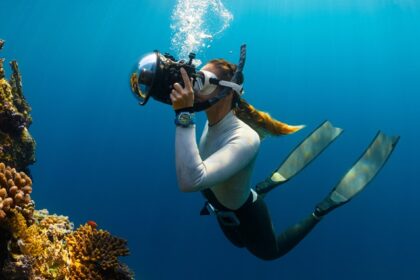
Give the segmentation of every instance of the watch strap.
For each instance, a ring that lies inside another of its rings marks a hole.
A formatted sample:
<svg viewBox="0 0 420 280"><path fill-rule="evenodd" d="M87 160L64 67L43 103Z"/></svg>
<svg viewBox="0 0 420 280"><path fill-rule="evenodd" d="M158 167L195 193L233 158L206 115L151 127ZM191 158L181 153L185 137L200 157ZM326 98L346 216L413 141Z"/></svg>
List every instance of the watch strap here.
<svg viewBox="0 0 420 280"><path fill-rule="evenodd" d="M184 108L183 108L175 110L175 114L177 115L182 112L185 112L194 113L194 107L186 107Z"/></svg>

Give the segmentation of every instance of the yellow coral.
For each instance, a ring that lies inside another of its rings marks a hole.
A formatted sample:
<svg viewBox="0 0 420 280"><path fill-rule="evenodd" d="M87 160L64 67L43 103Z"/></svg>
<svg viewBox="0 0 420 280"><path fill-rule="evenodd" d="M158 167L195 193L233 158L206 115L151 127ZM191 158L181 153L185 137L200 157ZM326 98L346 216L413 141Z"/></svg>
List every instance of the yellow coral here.
<svg viewBox="0 0 420 280"><path fill-rule="evenodd" d="M34 259L33 272L34 275L41 276L45 279L64 280L69 273L69 256L64 237L72 230L73 226L67 217L63 216L51 215L50 216L46 210L39 210L34 213L35 224L41 232L44 247L42 254L38 256Z"/></svg>
<svg viewBox="0 0 420 280"><path fill-rule="evenodd" d="M64 280L69 273L69 260L68 253L64 239L64 232L61 228L66 229L66 233L71 232L72 226L67 217L62 216L48 215L42 212L33 216L39 219L32 225L27 227L26 221L22 214L13 208L8 219L7 223L14 239L11 247L14 252L10 252L17 257L23 255L31 257L32 264L32 275L41 276L46 279ZM58 222L59 226L53 223ZM67 226L62 224L67 222Z"/></svg>
<svg viewBox="0 0 420 280"><path fill-rule="evenodd" d="M65 244L63 240L55 240L49 243L44 249L42 255L38 256L34 261L33 270L33 274L38 276L42 276L42 279L52 279L57 280L66 279L66 277L69 273L68 257L68 253L66 249Z"/></svg>
<svg viewBox="0 0 420 280"><path fill-rule="evenodd" d="M37 225L32 225L27 227L26 221L22 214L13 208L10 212L13 213L12 214L8 221L9 228L13 236L17 241L17 244L22 254L29 255L29 256L36 257L42 254L45 246L44 242L48 241L48 238L45 238Z"/></svg>
<svg viewBox="0 0 420 280"><path fill-rule="evenodd" d="M8 81L4 78L0 78L0 99L1 101L0 106L4 106L7 104L5 103L12 104L13 104L13 101L12 88ZM12 110L16 111L16 109L14 107Z"/></svg>
<svg viewBox="0 0 420 280"><path fill-rule="evenodd" d="M13 210L10 210L11 215L7 222L8 228L9 228L12 235L15 239L18 239L25 235L25 232L27 228L27 224L25 219L22 214L21 214L17 211L15 209L11 209Z"/></svg>
<svg viewBox="0 0 420 280"><path fill-rule="evenodd" d="M48 242L48 238L45 237L47 236L43 236L39 229L37 225L31 225L31 226L27 228L22 239L22 245L20 246L23 253L31 256L36 257L42 254L44 250L46 244L44 243Z"/></svg>

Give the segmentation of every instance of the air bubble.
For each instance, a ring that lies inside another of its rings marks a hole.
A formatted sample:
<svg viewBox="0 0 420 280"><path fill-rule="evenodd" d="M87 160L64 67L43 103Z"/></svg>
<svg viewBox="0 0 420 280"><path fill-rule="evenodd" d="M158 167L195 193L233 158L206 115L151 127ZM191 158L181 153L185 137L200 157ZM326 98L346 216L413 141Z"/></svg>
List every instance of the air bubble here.
<svg viewBox="0 0 420 280"><path fill-rule="evenodd" d="M199 53L202 48L209 48L215 36L221 34L230 24L233 19L232 13L226 9L221 0L178 0L178 1L172 13L172 21L170 25L173 32L173 35L171 41L171 49L176 52L179 59L187 59L190 52Z"/></svg>

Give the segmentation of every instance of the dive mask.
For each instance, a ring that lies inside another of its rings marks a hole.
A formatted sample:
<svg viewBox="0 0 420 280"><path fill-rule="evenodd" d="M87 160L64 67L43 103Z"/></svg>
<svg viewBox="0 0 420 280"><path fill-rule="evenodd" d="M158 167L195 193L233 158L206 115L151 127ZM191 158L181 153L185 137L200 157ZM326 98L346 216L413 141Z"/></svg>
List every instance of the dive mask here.
<svg viewBox="0 0 420 280"><path fill-rule="evenodd" d="M217 76L213 73L209 71L204 70L200 70L198 73L196 81L193 86L194 92L194 93L202 96L206 96L211 94L217 87L217 85L213 83L210 82L211 78L213 80L217 80Z"/></svg>
<svg viewBox="0 0 420 280"><path fill-rule="evenodd" d="M140 59L136 71L132 73L130 80L131 90L141 105L145 105L149 99L151 97L160 102L171 105L170 95L173 88L173 83L178 83L185 87L181 74L180 69L184 68L191 79L192 77L192 85L195 93L201 95L210 95L219 85L223 88L218 95L203 102L194 102L194 111L201 111L206 109L214 104L227 95L232 89L239 94L243 93L242 85L236 84L237 73L242 72L245 61L246 47L244 44L241 48L241 55L237 70L231 81L219 80L215 74L205 70L197 71L195 66L192 62L195 57L195 53L190 53L188 62L182 60L178 61L171 55L167 53L163 54L157 51L147 54Z"/></svg>

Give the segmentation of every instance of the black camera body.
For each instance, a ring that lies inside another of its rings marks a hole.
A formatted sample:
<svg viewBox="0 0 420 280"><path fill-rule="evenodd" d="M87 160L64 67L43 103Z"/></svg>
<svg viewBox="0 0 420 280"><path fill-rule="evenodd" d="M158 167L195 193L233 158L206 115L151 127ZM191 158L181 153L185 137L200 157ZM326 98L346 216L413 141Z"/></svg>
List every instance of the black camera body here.
<svg viewBox="0 0 420 280"><path fill-rule="evenodd" d="M196 76L196 68L192 62L195 57L195 53L190 53L188 62L182 60L178 61L171 55L167 53L162 54L155 50L154 53L150 55L145 59L140 61L139 66L138 73L133 73L131 77L131 87L137 99L139 99L141 105L145 105L151 95L157 101L167 104L171 104L170 95L173 89L173 84L178 82L181 86L185 86L183 80L180 70L181 68L185 69L189 77L195 80Z"/></svg>
<svg viewBox="0 0 420 280"><path fill-rule="evenodd" d="M183 80L180 70L181 68L185 69L189 77L195 79L196 69L192 62L195 57L194 52L189 55L190 60L187 64L184 60L176 61L174 57L167 53L159 56L160 62L159 64L158 62L157 77L158 78L155 82L155 88L152 89L155 94L152 97L157 100L164 103L168 104L172 104L170 97L170 93L172 92L174 83L179 83L183 87L185 86Z"/></svg>

